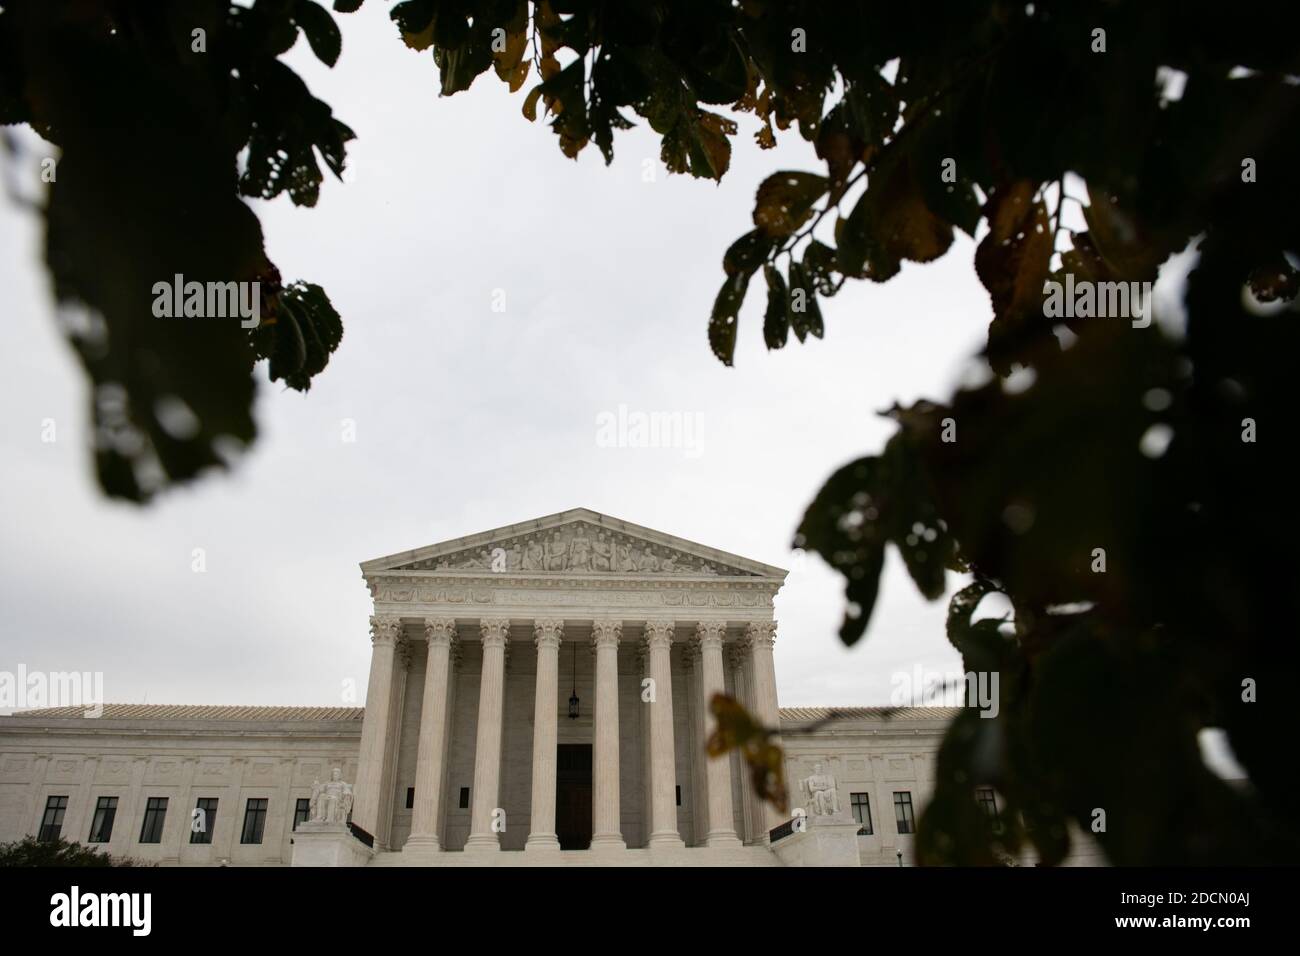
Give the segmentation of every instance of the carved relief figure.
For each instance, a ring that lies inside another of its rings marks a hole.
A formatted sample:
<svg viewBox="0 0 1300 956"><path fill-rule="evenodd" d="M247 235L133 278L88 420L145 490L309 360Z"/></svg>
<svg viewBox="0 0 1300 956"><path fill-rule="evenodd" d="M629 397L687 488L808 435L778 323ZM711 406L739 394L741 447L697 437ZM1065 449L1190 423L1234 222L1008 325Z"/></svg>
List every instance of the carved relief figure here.
<svg viewBox="0 0 1300 956"><path fill-rule="evenodd" d="M616 547L616 570L625 573L635 570L636 565L629 546L626 541L619 541Z"/></svg>
<svg viewBox="0 0 1300 956"><path fill-rule="evenodd" d="M522 560L522 553L517 541L507 550L507 570L512 571L516 571L521 568Z"/></svg>
<svg viewBox="0 0 1300 956"><path fill-rule="evenodd" d="M648 546L645 552L640 558L637 563L637 570L643 572L655 572L659 571L661 567L659 558L655 555L654 548Z"/></svg>
<svg viewBox="0 0 1300 956"><path fill-rule="evenodd" d="M558 531L552 535L551 540L547 542L545 549L545 571L561 571L565 570L567 559L567 548Z"/></svg>
<svg viewBox="0 0 1300 956"><path fill-rule="evenodd" d="M800 790L808 795L808 804L806 810L809 816L827 816L840 814L836 779L832 775L823 772L823 764L819 762L814 765L812 774L800 781Z"/></svg>
<svg viewBox="0 0 1300 956"><path fill-rule="evenodd" d="M544 570L545 550L541 542L531 535L526 541L523 559L523 569L528 570Z"/></svg>
<svg viewBox="0 0 1300 956"><path fill-rule="evenodd" d="M590 571L592 566L591 557L591 542L579 527L574 533L569 546L568 562L569 569Z"/></svg>
<svg viewBox="0 0 1300 956"><path fill-rule="evenodd" d="M592 568L596 571L610 571L614 569L614 550L612 545L607 541L604 532L598 532L593 548Z"/></svg>

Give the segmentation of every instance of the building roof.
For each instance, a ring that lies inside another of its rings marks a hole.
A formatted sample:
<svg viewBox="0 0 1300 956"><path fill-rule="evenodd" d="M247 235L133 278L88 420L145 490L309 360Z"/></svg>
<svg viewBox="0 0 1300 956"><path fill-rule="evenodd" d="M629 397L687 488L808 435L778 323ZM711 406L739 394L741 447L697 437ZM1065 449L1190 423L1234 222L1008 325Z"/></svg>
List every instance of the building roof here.
<svg viewBox="0 0 1300 956"><path fill-rule="evenodd" d="M593 534L601 532L613 533L666 552L676 552L679 558L690 557L692 567L699 562L718 565L713 574L749 576L779 583L787 577L787 570L584 508L577 508L366 561L360 565L363 575L400 571L433 571L439 568L440 560L457 554L462 557L529 536L537 535L573 525L583 525ZM463 574L473 565L463 565L445 569ZM689 578L696 574L683 568L680 576ZM546 575L551 572L527 572ZM643 572L632 572L635 577Z"/></svg>
<svg viewBox="0 0 1300 956"><path fill-rule="evenodd" d="M883 707L780 707L780 716L782 720L801 721L829 720L833 717L840 719L913 720L951 720L961 712L961 708L939 707Z"/></svg>
<svg viewBox="0 0 1300 956"><path fill-rule="evenodd" d="M307 721L361 721L364 715L364 707L151 704L104 704L101 719L146 720ZM837 719L914 720L950 720L960 712L959 708L931 707L784 707L780 709L780 719L792 721L811 721ZM28 718L83 718L86 710L85 706L66 706L19 711L12 716Z"/></svg>
<svg viewBox="0 0 1300 956"><path fill-rule="evenodd" d="M211 705L163 704L104 704L101 719L150 720L305 721L322 721L363 720L364 708L356 707ZM83 718L88 710L85 706L74 705L30 710L16 712L13 716L31 718Z"/></svg>

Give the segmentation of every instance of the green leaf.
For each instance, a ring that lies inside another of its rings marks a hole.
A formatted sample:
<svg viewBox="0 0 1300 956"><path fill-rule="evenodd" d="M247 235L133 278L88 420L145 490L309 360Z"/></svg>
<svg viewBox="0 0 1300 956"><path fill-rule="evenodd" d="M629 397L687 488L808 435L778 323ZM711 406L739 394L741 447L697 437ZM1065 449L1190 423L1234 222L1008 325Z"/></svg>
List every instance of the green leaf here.
<svg viewBox="0 0 1300 956"><path fill-rule="evenodd" d="M390 18L397 24L405 43L410 47L417 50L426 50L433 42L433 25L437 10L434 0L403 0L390 10Z"/></svg>
<svg viewBox="0 0 1300 956"><path fill-rule="evenodd" d="M783 171L774 174L763 181L757 192L753 218L755 224L766 236L778 238L790 235L807 221L815 204L826 193L830 181L824 176L798 171Z"/></svg>
<svg viewBox="0 0 1300 956"><path fill-rule="evenodd" d="M932 601L944 593L945 569L952 561L954 545L935 503L930 479L923 469L918 438L906 424L887 444L881 456L860 459L835 471L808 507L795 540L795 546L814 550L846 578L846 599L850 602L839 634L846 645L853 645L864 633L874 607L886 544L895 544L920 592ZM911 409L893 409L888 414L901 422L930 419L936 408L920 402Z"/></svg>
<svg viewBox="0 0 1300 956"><path fill-rule="evenodd" d="M269 200L287 190L295 205L314 206L319 196L319 188L323 177L315 154L319 152L336 176L342 173L346 156L346 142L356 137L353 131L334 117L326 104L312 96L300 78L279 61L271 61L255 78L249 105L253 126L248 143L249 152L246 167L239 181L240 194Z"/></svg>
<svg viewBox="0 0 1300 956"><path fill-rule="evenodd" d="M789 302L786 284L779 271L769 263L763 267L768 289L768 294L763 331L765 344L769 350L782 348L786 343L790 327Z"/></svg>
<svg viewBox="0 0 1300 956"><path fill-rule="evenodd" d="M819 339L823 337L824 327L815 287L800 264L791 261L789 268L789 312L791 324L801 343L810 334Z"/></svg>
<svg viewBox="0 0 1300 956"><path fill-rule="evenodd" d="M281 291L274 320L265 323L253 336L259 357L270 359L270 377L272 381L283 380L288 387L307 392L314 376L324 370L331 354L339 347L343 331L340 318L321 286L298 281Z"/></svg>
<svg viewBox="0 0 1300 956"><path fill-rule="evenodd" d="M1036 341L1055 342L1042 309L1044 283L1048 275L1054 240L1044 203L1034 200L1035 185L1027 180L1020 180L998 188L989 199L985 211L991 228L977 248L975 258L976 272L989 293L995 315L989 330L989 360L998 375L1008 375L1025 346Z"/></svg>
<svg viewBox="0 0 1300 956"><path fill-rule="evenodd" d="M713 308L708 331L710 345L716 357L729 367L733 364L737 332L737 317L746 293L751 273L740 273L726 279L718 292Z"/></svg>
<svg viewBox="0 0 1300 956"><path fill-rule="evenodd" d="M869 174L867 187L837 235L837 264L846 275L863 275L876 281L883 281L897 273L901 259L927 263L944 254L952 243L952 227L932 213L926 204L910 160L898 145L890 145Z"/></svg>
<svg viewBox="0 0 1300 956"><path fill-rule="evenodd" d="M776 242L759 230L754 230L738 238L726 251L723 262L724 271L729 276L734 276L742 273L751 274L763 264L774 247Z"/></svg>
<svg viewBox="0 0 1300 956"><path fill-rule="evenodd" d="M837 270L835 250L814 238L805 249L802 263L803 271L817 292L824 296L833 296L837 290L834 275Z"/></svg>
<svg viewBox="0 0 1300 956"><path fill-rule="evenodd" d="M294 0L294 19L306 37L315 55L328 66L333 67L337 61L341 51L341 35L337 25L328 11L312 0Z"/></svg>

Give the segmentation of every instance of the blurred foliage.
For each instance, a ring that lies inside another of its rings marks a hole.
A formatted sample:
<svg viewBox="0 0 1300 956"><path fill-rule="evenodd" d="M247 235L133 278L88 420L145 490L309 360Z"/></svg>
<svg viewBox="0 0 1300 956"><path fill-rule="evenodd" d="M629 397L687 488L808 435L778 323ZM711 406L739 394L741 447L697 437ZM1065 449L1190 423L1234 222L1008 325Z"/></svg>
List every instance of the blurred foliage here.
<svg viewBox="0 0 1300 956"><path fill-rule="evenodd" d="M32 836L26 836L21 840L0 844L0 867L135 867L156 865L142 863L130 857L113 856L62 838L43 842Z"/></svg>
<svg viewBox="0 0 1300 956"><path fill-rule="evenodd" d="M262 0L246 8L218 0L142 3L125 0L7 0L0 9L0 124L26 123L60 150L44 208L45 255L64 331L88 373L99 484L109 496L144 501L169 483L189 480L210 467L222 467L255 437L253 364L269 357L271 379L304 391L340 342L343 327L321 288L307 283L284 284L266 254L260 224L241 196L270 199L285 191L298 206L315 204L322 176L317 154L339 175L351 133L279 58L303 32L316 55L331 65L340 53L340 34L329 11L310 0ZM153 285L178 275L186 282L259 282L261 327L244 329L237 318L156 318ZM37 167L42 157L23 155L20 160Z"/></svg>
<svg viewBox="0 0 1300 956"><path fill-rule="evenodd" d="M1000 674L999 716L964 713L949 729L917 843L921 862L990 863L1030 845L1046 863L1065 856L1071 825L1095 836L1114 863L1293 862L1300 850L1300 769L1287 756L1295 721L1285 690L1300 678L1300 647L1287 637L1300 611L1291 454L1282 437L1300 413L1288 369L1297 353L1300 232L1300 53L1295 6L1247 0L1210 11L1166 0L950 3L572 0L403 0L389 11L406 46L431 56L445 95L460 92L489 70L521 96L524 116L547 122L567 157L592 144L611 162L615 135L639 118L657 133L668 169L719 181L728 169L740 113L757 119L760 149L791 129L813 147L818 170L776 170L758 186L751 225L727 250L707 332L714 354L732 364L742 303L760 269L767 295L761 333L769 349L828 335L820 304L853 278L881 282L948 253L959 230L975 240L974 267L989 296L988 384L885 412L899 427L883 451L837 470L810 506L794 543L817 552L845 577L848 606L840 636L851 645L867 631L890 544L926 598L944 594L949 569L973 578L950 602L949 636L970 669ZM177 480L212 462L211 438L251 439L251 363L269 356L272 376L303 388L337 344L342 329L319 288L298 284L283 292L241 194L316 201L320 157L338 174L349 134L278 60L302 29L317 56L332 64L341 46L330 15L307 0L225 4L9 3L0 14L0 123L27 122L65 151L46 214L56 295L89 304L108 326L70 331L95 383L125 389L99 415L101 478L110 494L142 495L131 476L143 444ZM1045 280L1146 282L1188 245L1196 246L1178 334L1117 319L1051 319L1043 313ZM268 316L290 324L251 334L149 321L141 300L150 282L172 275L268 278ZM1250 782L1230 787L1204 768L1197 733L1222 727ZM179 446L154 419L153 401L177 393L203 421L201 436ZM741 711L724 714L713 748L764 748L773 738ZM1012 620L972 622L979 599L996 591L1012 602ZM1005 809L996 823L981 815L974 788L995 786ZM196 22L210 31L207 58L187 54Z"/></svg>
<svg viewBox="0 0 1300 956"><path fill-rule="evenodd" d="M706 742L706 753L712 758L717 758L734 749L739 751L750 772L752 788L761 798L770 802L781 812L788 811L788 793L785 781L783 752L776 740L778 731L764 726L750 715L741 703L723 693L715 693L710 700L709 708L713 718L713 730Z"/></svg>

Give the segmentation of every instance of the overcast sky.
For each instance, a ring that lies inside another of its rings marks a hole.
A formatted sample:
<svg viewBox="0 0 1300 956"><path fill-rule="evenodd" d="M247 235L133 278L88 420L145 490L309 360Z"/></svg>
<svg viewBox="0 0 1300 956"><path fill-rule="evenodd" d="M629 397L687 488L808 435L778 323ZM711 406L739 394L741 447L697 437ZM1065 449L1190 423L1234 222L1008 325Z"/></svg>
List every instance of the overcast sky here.
<svg viewBox="0 0 1300 956"><path fill-rule="evenodd" d="M270 385L259 367L259 441L238 470L168 494L148 509L106 502L93 482L88 445L86 382L72 352L55 328L37 219L7 203L0 227L0 279L8 336L0 379L0 522L0 669L103 671L108 702L340 704L343 681L367 682L370 602L357 565L363 560L581 506L793 570L778 599L777 680L782 706L887 704L892 673L913 668L961 669L942 632L946 601L924 602L892 552L868 637L850 652L837 641L843 582L818 559L797 560L789 545L805 508L830 472L857 456L879 451L893 427L875 413L897 401L947 397L982 342L991 313L964 236L938 264L907 267L885 286L855 281L824 305L826 340L769 353L761 340L761 276L745 302L735 368L725 369L708 350L706 327L726 245L749 228L755 187L778 168L818 169L811 147L791 130L773 152L756 149L745 121L722 185L667 175L658 162L658 141L643 125L618 137L612 168L590 146L576 162L563 157L550 130L520 116L521 100L489 73L465 94L440 99L432 55L406 50L380 4L343 17L344 53L333 72L314 61L302 40L287 59L359 137L350 147L351 183L327 181L316 209L257 202L270 256L285 277L322 283L345 320L344 343L306 396ZM597 417L620 407L699 416L698 448L608 448L597 443ZM206 573L191 571L193 549L206 550ZM56 421L57 442L41 442L44 419ZM345 419L355 422L356 442L342 441ZM505 312L493 312L494 289L504 292Z"/></svg>

